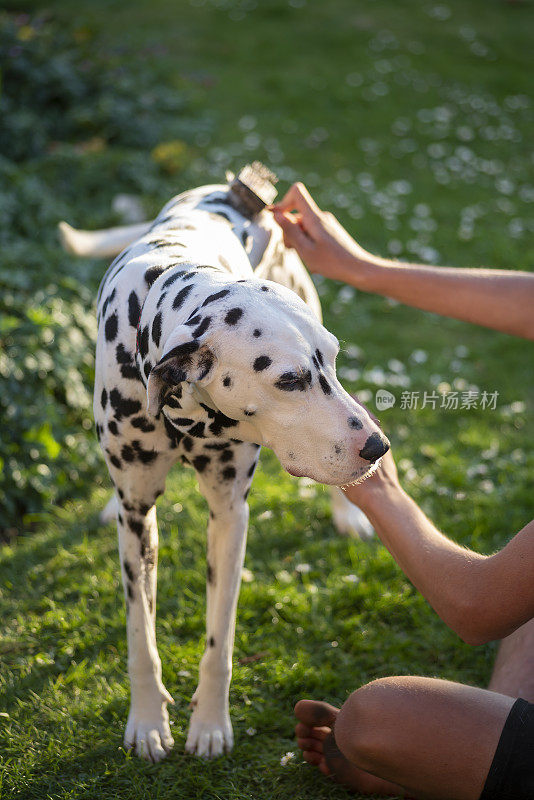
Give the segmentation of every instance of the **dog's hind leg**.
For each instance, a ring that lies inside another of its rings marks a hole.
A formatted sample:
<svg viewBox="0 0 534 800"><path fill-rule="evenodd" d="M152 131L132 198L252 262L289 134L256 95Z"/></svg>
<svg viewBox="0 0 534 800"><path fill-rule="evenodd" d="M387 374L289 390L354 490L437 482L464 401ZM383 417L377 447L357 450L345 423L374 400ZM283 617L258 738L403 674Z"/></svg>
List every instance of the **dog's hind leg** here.
<svg viewBox="0 0 534 800"><path fill-rule="evenodd" d="M113 257L137 239L147 233L153 223L146 222L100 230L88 231L74 228L67 223L63 221L58 224L59 237L63 248L68 252L78 256L89 257Z"/></svg>
<svg viewBox="0 0 534 800"><path fill-rule="evenodd" d="M206 757L214 757L231 750L233 745L233 735L229 712L229 688L231 679L236 610L244 558L249 513L246 498L260 449L255 445L242 443L232 445L221 451L211 451L210 461L198 476L201 490L208 502L210 511L208 529L207 566L207 625L206 648L200 664L198 686L192 699L193 710L185 751Z"/></svg>

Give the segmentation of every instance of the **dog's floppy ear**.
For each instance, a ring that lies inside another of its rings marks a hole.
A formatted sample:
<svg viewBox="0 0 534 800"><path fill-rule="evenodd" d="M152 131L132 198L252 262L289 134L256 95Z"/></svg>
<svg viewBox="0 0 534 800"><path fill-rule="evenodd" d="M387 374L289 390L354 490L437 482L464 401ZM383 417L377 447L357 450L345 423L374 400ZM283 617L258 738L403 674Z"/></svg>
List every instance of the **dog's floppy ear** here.
<svg viewBox="0 0 534 800"><path fill-rule="evenodd" d="M166 343L160 360L151 371L148 378L147 391L148 410L149 414L156 416L165 403L166 396L184 381L191 383L206 383L213 371L216 361L215 355L208 345L192 337L190 329L184 325L180 325L173 332Z"/></svg>

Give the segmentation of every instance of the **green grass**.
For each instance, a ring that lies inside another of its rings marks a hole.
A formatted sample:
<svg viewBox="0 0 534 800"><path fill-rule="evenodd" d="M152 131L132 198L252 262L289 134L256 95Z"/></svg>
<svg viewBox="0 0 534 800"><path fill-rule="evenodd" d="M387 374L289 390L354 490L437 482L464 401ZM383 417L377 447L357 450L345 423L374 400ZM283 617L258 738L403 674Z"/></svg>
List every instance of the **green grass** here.
<svg viewBox="0 0 534 800"><path fill-rule="evenodd" d="M264 452L251 497L251 522L246 565L255 579L242 587L239 604L231 704L237 746L231 756L206 764L182 753L204 635L205 507L191 472L176 470L158 507L161 539L157 629L165 683L177 702L171 713L176 746L168 761L153 767L125 754L121 746L128 705L124 608L113 528L99 528L96 515L110 494L104 469L89 501L74 501L39 517L36 532L0 549L0 798L232 798L343 798L346 792L318 776L297 757L281 767L280 757L294 749L292 706L303 695L341 703L352 689L380 675L418 673L485 685L496 647L469 648L447 629L405 579L381 544L341 540L333 530L326 491L284 475L271 453ZM532 71L529 37L534 15L532 5L452 0L444 4L376 0L357 5L348 0L248 3L244 0L180 4L165 0L77 4L53 0L46 6L68 29L85 31L109 58L140 60L165 83L187 93L190 113L211 120L210 131L182 133L190 146L191 164L172 175L150 160L134 161L128 148L108 147L99 152L57 152L39 166L40 180L53 185L74 224L92 226L115 221L109 210L113 195L136 188L151 214L173 193L202 182L221 179L225 170L258 156L280 172L282 192L292 179L304 178L320 203L334 211L365 246L378 252L461 265L487 264L532 269L533 166L530 151L531 107L524 104ZM371 400L381 384L397 395L397 405L380 416L397 456L404 485L441 528L458 541L486 553L499 546L533 516L534 458L531 451L534 382L529 344L321 282L326 325L344 342L338 365L345 384ZM440 384L500 392L496 411L401 410L401 391L430 391ZM102 263L72 262L72 272L94 289L105 267ZM239 665L239 658L265 652L260 660ZM295 569L309 563L307 574Z"/></svg>

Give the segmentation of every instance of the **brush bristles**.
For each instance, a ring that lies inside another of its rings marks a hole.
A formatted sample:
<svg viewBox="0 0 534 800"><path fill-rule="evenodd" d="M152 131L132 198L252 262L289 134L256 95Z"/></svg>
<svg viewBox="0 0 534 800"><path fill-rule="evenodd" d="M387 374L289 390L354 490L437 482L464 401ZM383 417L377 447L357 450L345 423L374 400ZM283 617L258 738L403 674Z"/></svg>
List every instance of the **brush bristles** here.
<svg viewBox="0 0 534 800"><path fill-rule="evenodd" d="M268 205L272 203L278 193L274 185L277 180L276 176L269 169L256 160L251 164L245 166L230 183L230 196L235 207L247 216L251 217L262 211Z"/></svg>

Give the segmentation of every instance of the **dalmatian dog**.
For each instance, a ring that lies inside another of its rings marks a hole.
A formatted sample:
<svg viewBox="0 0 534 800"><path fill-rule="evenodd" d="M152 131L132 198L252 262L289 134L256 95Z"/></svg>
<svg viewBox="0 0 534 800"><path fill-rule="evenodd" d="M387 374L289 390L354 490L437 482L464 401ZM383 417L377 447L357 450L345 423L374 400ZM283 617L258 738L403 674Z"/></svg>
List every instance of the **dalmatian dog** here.
<svg viewBox="0 0 534 800"><path fill-rule="evenodd" d="M167 473L178 460L194 469L210 510L207 534L207 618L206 647L200 663L198 686L191 701L192 713L185 751L211 758L233 748L229 701L236 608L244 557L249 512L247 500L261 445L272 449L288 473L339 487L366 478L375 468L390 445L363 408L345 392L335 374L338 340L322 326L319 300L309 276L295 253L284 248L281 233L267 210L252 214L238 202L228 185L210 185L181 194L166 204L154 222L101 232L79 232L61 223L63 241L69 250L86 255L107 255L122 250L103 277L97 301L98 328L94 409L97 434L115 490L120 557L127 610L128 668L131 687L131 701L124 744L149 761L160 761L173 747L166 704L174 702L163 684L155 630L158 535L155 502L164 490ZM335 513L339 528L366 530L366 519L337 490Z"/></svg>

